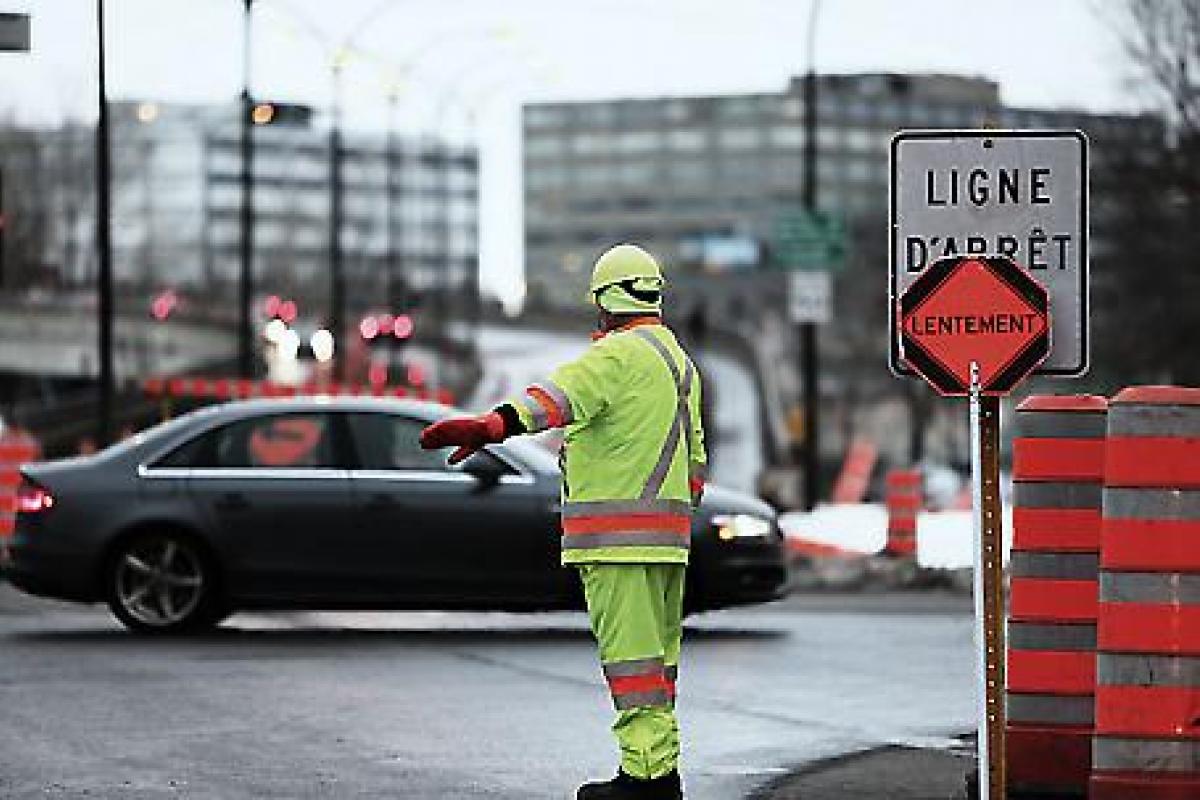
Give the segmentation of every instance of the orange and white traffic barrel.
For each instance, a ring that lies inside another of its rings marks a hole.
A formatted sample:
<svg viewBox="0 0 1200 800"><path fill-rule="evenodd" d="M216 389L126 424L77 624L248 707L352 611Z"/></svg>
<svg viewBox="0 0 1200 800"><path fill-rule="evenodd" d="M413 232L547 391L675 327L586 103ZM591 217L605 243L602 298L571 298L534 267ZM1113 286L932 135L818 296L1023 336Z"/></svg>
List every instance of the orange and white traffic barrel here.
<svg viewBox="0 0 1200 800"><path fill-rule="evenodd" d="M917 518L923 504L923 492L921 471L914 469L894 469L888 472L885 481L885 503L888 515L887 540L884 552L889 555L915 559Z"/></svg>
<svg viewBox="0 0 1200 800"><path fill-rule="evenodd" d="M1013 790L1032 794L1085 795L1089 780L1094 711L1095 656L1102 489L1107 402L1102 396L1031 396L1018 406L1017 434L1013 447L1014 496L1007 665L1007 741L1008 781Z"/></svg>
<svg viewBox="0 0 1200 800"><path fill-rule="evenodd" d="M1200 797L1200 389L1155 386L1124 389L1110 403L1103 502L1095 728L1090 795L1094 800L1181 800Z"/></svg>
<svg viewBox="0 0 1200 800"><path fill-rule="evenodd" d="M8 557L7 545L14 529L17 491L21 481L19 469L22 464L35 460L40 456L40 446L29 434L16 430L9 430L0 436L0 564L4 564Z"/></svg>

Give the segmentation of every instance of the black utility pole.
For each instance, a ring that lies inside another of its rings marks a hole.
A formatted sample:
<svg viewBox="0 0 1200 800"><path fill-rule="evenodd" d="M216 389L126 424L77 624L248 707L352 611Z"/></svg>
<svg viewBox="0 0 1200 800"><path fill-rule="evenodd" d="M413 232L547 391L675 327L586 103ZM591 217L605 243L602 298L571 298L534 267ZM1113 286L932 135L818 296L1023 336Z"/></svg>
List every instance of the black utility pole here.
<svg viewBox="0 0 1200 800"><path fill-rule="evenodd" d="M819 439L819 374L817 324L811 321L800 323L801 376L803 387L804 422L802 503L805 510L811 510L815 507L819 494L820 462ZM809 23L808 40L809 65L803 85L804 113L804 139L802 184L802 203L805 211L812 217L817 211L818 184L817 179L817 140L818 86L815 68L815 37L817 17L819 12L819 0L812 0Z"/></svg>
<svg viewBox="0 0 1200 800"><path fill-rule="evenodd" d="M398 254L399 246L399 234L396 228L397 158L395 128L395 119L398 96L396 89L390 89L388 95L388 126L385 155L386 189L386 291L390 313L407 313L403 279L399 274Z"/></svg>
<svg viewBox="0 0 1200 800"><path fill-rule="evenodd" d="M334 374L336 381L345 378L345 356L348 346L344 321L345 301L345 281L343 273L343 259L341 233L343 219L342 168L343 152L341 136L341 64L336 61L333 66L334 80L333 116L330 137L330 228L329 233L330 279L330 297L329 328L335 339Z"/></svg>
<svg viewBox="0 0 1200 800"><path fill-rule="evenodd" d="M98 264L98 316L99 398L96 438L98 446L103 447L111 441L113 426L112 416L115 390L113 341L114 308L111 239L111 193L109 119L106 87L105 52L104 0L97 0L98 70L98 120L96 132L96 209Z"/></svg>
<svg viewBox="0 0 1200 800"><path fill-rule="evenodd" d="M252 0L244 0L243 33L243 83L240 101L240 150L241 166L240 263L238 301L239 305L238 328L238 374L246 379L253 377L253 346L252 313L253 291L254 214L253 129L253 100L250 87L251 69Z"/></svg>

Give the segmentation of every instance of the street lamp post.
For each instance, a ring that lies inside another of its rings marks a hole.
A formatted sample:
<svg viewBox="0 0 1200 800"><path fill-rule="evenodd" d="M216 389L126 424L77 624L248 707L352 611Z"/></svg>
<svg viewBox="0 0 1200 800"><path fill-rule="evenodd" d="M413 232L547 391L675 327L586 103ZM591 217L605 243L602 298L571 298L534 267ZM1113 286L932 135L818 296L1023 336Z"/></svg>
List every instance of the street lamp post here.
<svg viewBox="0 0 1200 800"><path fill-rule="evenodd" d="M97 0L96 8L98 45L98 119L96 131L96 212L98 263L98 347L99 397L96 439L99 447L110 443L113 430L112 417L115 389L113 341L113 327L114 307L111 238L111 188L109 118L106 83L106 60L104 0Z"/></svg>
<svg viewBox="0 0 1200 800"><path fill-rule="evenodd" d="M804 425L802 487L802 503L805 510L813 510L818 499L820 482L819 418L819 362L817 328L816 323L809 321L800 324L800 340L801 376L803 388ZM803 86L804 116L804 139L802 185L802 205L810 216L817 213L818 182L817 177L817 141L818 84L815 66L816 32L821 0L812 0L808 25L808 65Z"/></svg>
<svg viewBox="0 0 1200 800"><path fill-rule="evenodd" d="M329 228L330 294L329 328L338 342L346 342L344 321L345 299L345 283L341 234L343 219L342 165L343 155L341 132L342 105L341 100L343 62L339 53L333 61L333 114L329 144L330 223ZM335 349L334 374L336 381L345 377L345 352L347 348L343 345Z"/></svg>
<svg viewBox="0 0 1200 800"><path fill-rule="evenodd" d="M253 377L253 343L252 320L254 225L253 132L253 100L250 87L251 65L252 0L243 0L244 6L243 23L243 83L240 101L241 210L240 219L240 265L239 276L238 371L241 377L247 379Z"/></svg>
<svg viewBox="0 0 1200 800"><path fill-rule="evenodd" d="M407 293L402 278L398 279L399 267L400 234L396 222L398 164L395 127L399 88L394 85L389 88L387 97L388 117L388 124L385 148L385 175L386 185L385 204L386 210L385 233L386 291L389 309L393 311L406 311Z"/></svg>

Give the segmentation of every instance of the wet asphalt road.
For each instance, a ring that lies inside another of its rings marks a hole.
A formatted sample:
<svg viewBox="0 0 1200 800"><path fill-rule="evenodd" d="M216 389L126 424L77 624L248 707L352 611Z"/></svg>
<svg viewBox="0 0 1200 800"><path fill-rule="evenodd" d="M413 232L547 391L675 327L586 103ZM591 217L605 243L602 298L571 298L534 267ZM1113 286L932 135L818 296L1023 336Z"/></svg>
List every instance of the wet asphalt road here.
<svg viewBox="0 0 1200 800"><path fill-rule="evenodd" d="M125 634L102 610L31 600L0 584L0 798L514 798L570 798L581 779L610 775L616 755L607 730L610 710L583 615L563 613L528 615L415 613L238 615L215 635L152 641ZM688 622L681 679L685 785L692 800L740 798L790 767L890 742L935 745L973 726L969 599L940 594L800 596L769 606L699 615Z"/></svg>

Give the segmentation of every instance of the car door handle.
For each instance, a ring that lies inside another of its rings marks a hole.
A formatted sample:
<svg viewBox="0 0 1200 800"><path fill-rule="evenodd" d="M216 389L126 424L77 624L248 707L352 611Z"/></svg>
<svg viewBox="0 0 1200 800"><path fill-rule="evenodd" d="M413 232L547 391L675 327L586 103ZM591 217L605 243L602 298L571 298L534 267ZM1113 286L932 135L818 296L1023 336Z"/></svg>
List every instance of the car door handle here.
<svg viewBox="0 0 1200 800"><path fill-rule="evenodd" d="M250 504L244 494L231 492L221 495L217 500L215 504L218 510L225 511L242 511L249 508Z"/></svg>

